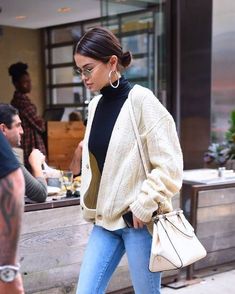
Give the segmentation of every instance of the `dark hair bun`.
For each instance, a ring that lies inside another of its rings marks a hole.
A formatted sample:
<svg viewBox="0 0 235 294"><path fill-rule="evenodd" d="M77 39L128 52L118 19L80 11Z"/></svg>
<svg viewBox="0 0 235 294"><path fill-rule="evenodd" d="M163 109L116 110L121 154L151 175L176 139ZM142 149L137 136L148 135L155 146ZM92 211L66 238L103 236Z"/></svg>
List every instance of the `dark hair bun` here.
<svg viewBox="0 0 235 294"><path fill-rule="evenodd" d="M129 66L132 60L132 55L130 51L126 51L128 52L124 52L121 59L121 65L125 68Z"/></svg>
<svg viewBox="0 0 235 294"><path fill-rule="evenodd" d="M23 74L27 73L28 65L24 63L20 62L13 64L9 67L8 72L9 70L9 75L13 77L19 76Z"/></svg>

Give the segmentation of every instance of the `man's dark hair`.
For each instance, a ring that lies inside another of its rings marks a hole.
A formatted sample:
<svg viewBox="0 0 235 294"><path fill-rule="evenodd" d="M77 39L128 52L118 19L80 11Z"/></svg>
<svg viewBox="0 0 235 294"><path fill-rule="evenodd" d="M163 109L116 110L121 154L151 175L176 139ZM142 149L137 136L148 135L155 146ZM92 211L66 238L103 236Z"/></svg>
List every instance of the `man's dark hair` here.
<svg viewBox="0 0 235 294"><path fill-rule="evenodd" d="M0 103L0 123L2 123L4 124L10 129L13 122L13 116L20 114L16 108L9 104Z"/></svg>

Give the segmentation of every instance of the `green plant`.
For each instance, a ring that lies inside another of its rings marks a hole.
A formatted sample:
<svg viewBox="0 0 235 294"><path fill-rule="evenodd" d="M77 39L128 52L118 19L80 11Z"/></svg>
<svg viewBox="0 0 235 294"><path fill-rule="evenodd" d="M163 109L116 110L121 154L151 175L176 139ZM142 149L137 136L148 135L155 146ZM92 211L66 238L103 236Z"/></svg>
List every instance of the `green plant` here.
<svg viewBox="0 0 235 294"><path fill-rule="evenodd" d="M230 117L230 127L226 133L225 136L229 146L230 150L229 155L230 159L235 159L235 110L231 112Z"/></svg>
<svg viewBox="0 0 235 294"><path fill-rule="evenodd" d="M235 110L233 110L230 115L230 126L228 130L225 134L225 141L221 143L213 143L209 146L207 151L204 155L204 160L206 163L210 163L214 162L216 164L220 166L224 165L227 161L231 159L235 159Z"/></svg>
<svg viewBox="0 0 235 294"><path fill-rule="evenodd" d="M209 146L207 151L204 155L204 160L206 163L210 163L213 162L220 166L224 165L229 158L229 154L230 150L228 145L227 142L224 142L220 143L213 143Z"/></svg>

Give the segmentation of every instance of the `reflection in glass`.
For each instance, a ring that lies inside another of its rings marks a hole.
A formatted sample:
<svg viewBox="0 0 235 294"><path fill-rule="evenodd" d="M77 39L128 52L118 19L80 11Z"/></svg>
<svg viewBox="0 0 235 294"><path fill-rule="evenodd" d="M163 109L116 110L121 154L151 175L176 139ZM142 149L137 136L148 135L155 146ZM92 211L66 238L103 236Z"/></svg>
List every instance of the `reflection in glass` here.
<svg viewBox="0 0 235 294"><path fill-rule="evenodd" d="M64 47L53 48L52 51L52 62L53 64L64 63L73 62L73 46L62 46Z"/></svg>
<svg viewBox="0 0 235 294"><path fill-rule="evenodd" d="M125 32L137 31L144 30L148 30L153 28L153 21L152 12L148 12L150 13L147 13L125 17L122 18L122 31Z"/></svg>
<svg viewBox="0 0 235 294"><path fill-rule="evenodd" d="M137 84L143 86L143 87L147 87L148 89L148 81L144 80L135 80L135 82L131 84L133 85Z"/></svg>
<svg viewBox="0 0 235 294"><path fill-rule="evenodd" d="M147 53L148 44L147 35L148 34L139 34L137 35L125 37L122 38L122 42L123 50L126 51L128 51L127 50L132 52L132 54L139 53Z"/></svg>
<svg viewBox="0 0 235 294"><path fill-rule="evenodd" d="M83 26L85 32L94 27L101 26L101 25L100 21L96 22L91 22L84 24L84 28Z"/></svg>
<svg viewBox="0 0 235 294"><path fill-rule="evenodd" d="M134 78L145 77L146 78L148 73L147 62L147 58L143 58L139 59L134 59L132 62L131 66L127 69L125 73L126 73L127 78L132 79L130 78Z"/></svg>
<svg viewBox="0 0 235 294"><path fill-rule="evenodd" d="M54 88L53 91L53 98L52 103L55 104L78 104L83 103L83 96L82 87L66 87L62 88Z"/></svg>
<svg viewBox="0 0 235 294"><path fill-rule="evenodd" d="M147 1L145 4L144 1L127 1L126 3L122 3L126 1L124 0L118 0L114 1L106 0L101 0L101 15L104 16L116 15L119 14L124 13L141 10L142 9L147 8L148 4ZM127 3L130 2L132 3Z"/></svg>
<svg viewBox="0 0 235 294"><path fill-rule="evenodd" d="M118 21L115 17L115 19L111 19L104 21L102 25L106 27L107 29L111 30L114 34L118 34L119 30L119 26Z"/></svg>
<svg viewBox="0 0 235 294"><path fill-rule="evenodd" d="M74 72L73 68L69 67L66 67L62 68L55 68L52 70L53 78L53 84L75 83L79 83L81 82L81 78L78 75L74 74Z"/></svg>
<svg viewBox="0 0 235 294"><path fill-rule="evenodd" d="M66 27L55 29L52 30L52 36L51 40L52 44L59 43L60 43L77 40L80 38L81 34L81 26L68 26L70 27Z"/></svg>

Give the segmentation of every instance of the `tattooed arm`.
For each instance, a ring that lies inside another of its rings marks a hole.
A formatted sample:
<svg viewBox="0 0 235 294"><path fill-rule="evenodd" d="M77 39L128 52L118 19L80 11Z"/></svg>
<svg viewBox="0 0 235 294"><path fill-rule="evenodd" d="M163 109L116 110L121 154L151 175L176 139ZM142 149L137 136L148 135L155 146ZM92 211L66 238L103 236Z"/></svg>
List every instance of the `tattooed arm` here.
<svg viewBox="0 0 235 294"><path fill-rule="evenodd" d="M6 176L0 179L0 265L12 265L16 264L17 247L20 230L22 213L23 209L24 189L24 181L21 169L18 169L14 171ZM20 275L18 274L17 278L13 282L7 283L0 281L0 293L22 294L24 293L22 280Z"/></svg>

